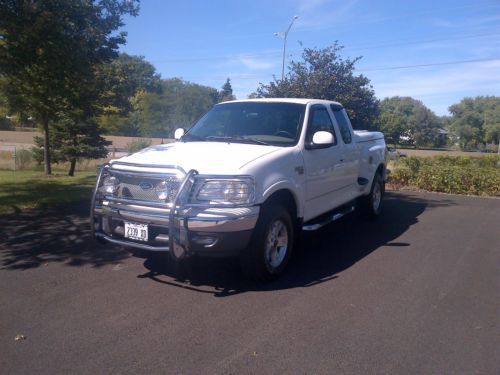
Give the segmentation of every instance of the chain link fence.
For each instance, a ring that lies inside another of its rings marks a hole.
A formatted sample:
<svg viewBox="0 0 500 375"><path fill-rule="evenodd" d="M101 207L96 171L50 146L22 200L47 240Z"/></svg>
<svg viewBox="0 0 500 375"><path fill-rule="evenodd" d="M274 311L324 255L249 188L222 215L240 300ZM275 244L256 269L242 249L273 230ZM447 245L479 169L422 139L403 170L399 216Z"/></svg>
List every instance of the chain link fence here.
<svg viewBox="0 0 500 375"><path fill-rule="evenodd" d="M21 170L38 170L43 171L43 163L39 164L34 158L31 149L33 145L16 145L0 144L0 170L10 170L14 171ZM106 163L110 158L117 158L129 154L126 150L122 150L110 148L108 149L108 157L103 159L81 159L77 161L76 171L91 171L95 170L98 164ZM69 167L69 163L65 162L63 163L53 163L53 168L59 170L67 170Z"/></svg>
<svg viewBox="0 0 500 375"><path fill-rule="evenodd" d="M0 144L0 169L5 170L19 170L28 168L32 167L36 163L33 158L31 151L32 146L28 145L12 145Z"/></svg>

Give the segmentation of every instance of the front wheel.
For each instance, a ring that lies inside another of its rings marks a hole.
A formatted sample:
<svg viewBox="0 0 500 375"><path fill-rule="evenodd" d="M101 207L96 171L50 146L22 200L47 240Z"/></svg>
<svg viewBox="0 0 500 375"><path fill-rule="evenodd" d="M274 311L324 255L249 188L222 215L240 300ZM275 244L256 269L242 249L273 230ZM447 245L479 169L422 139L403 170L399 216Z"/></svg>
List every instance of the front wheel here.
<svg viewBox="0 0 500 375"><path fill-rule="evenodd" d="M360 206L362 214L367 218L375 218L379 216L381 212L382 208L382 203L385 189L384 182L380 174L376 174L373 180L371 188L369 195L360 198Z"/></svg>
<svg viewBox="0 0 500 375"><path fill-rule="evenodd" d="M290 259L294 244L294 228L291 217L288 211L280 205L275 204L271 204L263 207L249 247L242 252L241 257L241 264L243 269L247 275L254 279L264 281L276 278L284 271Z"/></svg>

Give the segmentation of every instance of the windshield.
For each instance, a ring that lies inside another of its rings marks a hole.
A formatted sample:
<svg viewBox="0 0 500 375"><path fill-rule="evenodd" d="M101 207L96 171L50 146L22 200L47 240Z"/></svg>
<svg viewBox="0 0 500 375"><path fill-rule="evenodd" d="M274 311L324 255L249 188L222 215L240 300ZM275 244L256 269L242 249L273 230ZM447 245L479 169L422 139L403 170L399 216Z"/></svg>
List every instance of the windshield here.
<svg viewBox="0 0 500 375"><path fill-rule="evenodd" d="M195 124L183 137L182 141L213 141L249 143L279 146L294 146L298 141L304 117L305 105L292 103L246 102L217 104Z"/></svg>

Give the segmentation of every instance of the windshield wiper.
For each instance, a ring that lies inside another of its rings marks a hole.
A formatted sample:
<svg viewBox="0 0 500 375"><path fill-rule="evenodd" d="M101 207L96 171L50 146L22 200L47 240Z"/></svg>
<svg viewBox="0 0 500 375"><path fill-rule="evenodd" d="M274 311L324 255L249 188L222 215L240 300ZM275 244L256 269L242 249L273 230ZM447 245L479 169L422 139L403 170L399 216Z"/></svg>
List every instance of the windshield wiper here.
<svg viewBox="0 0 500 375"><path fill-rule="evenodd" d="M270 144L260 140L253 138L241 136L208 136L204 139L209 140L219 141L232 142L249 143L263 145L270 145Z"/></svg>
<svg viewBox="0 0 500 375"><path fill-rule="evenodd" d="M195 135L187 133L183 136L182 136L181 140L185 142L190 140L199 141L205 141L205 138L200 136Z"/></svg>

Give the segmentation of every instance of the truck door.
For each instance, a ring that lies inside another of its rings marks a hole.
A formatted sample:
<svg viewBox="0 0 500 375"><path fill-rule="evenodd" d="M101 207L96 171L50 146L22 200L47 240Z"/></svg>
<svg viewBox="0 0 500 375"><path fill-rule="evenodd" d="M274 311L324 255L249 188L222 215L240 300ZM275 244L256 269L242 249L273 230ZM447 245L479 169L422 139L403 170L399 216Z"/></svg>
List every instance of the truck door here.
<svg viewBox="0 0 500 375"><path fill-rule="evenodd" d="M359 171L360 155L359 149L353 139L352 128L346 112L342 107L336 104L332 104L330 107L334 116L335 121L340 134L339 141L343 143L342 152L342 159L344 175L341 177L344 181L343 185L350 186L348 194L352 200L356 195L356 191L355 187L357 184L357 180Z"/></svg>
<svg viewBox="0 0 500 375"><path fill-rule="evenodd" d="M314 133L318 131L326 131L331 133L334 137L335 141L333 145L327 148L317 149L303 149L304 161L306 173L306 200L304 216L305 220L315 217L336 207L342 203L343 199L341 191L345 182L341 179L344 172L342 169L342 146L339 142L334 126L327 108L323 105L317 104L310 107L306 135L306 145L311 143Z"/></svg>

